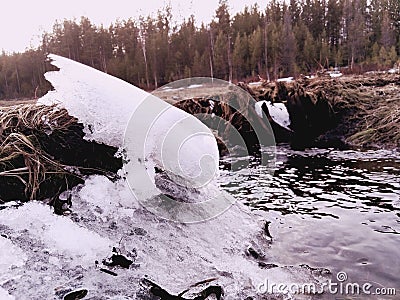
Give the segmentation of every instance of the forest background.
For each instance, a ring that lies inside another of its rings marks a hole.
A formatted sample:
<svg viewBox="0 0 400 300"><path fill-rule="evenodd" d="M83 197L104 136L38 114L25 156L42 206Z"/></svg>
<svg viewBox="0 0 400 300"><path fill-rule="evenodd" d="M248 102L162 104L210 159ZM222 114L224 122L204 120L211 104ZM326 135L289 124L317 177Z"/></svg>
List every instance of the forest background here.
<svg viewBox="0 0 400 300"><path fill-rule="evenodd" d="M108 27L94 25L87 17L56 22L51 31L44 33L39 47L27 49L24 53L1 53L0 58L0 99L35 98L45 94L51 87L42 74L52 68L46 60L47 53L55 53L83 63L134 84L146 90L152 90L169 82L183 78L199 76L214 77L234 82L256 80L260 76L267 80L275 80L281 77L313 74L318 71L338 68L343 73L362 73L373 70L384 70L399 64L400 42L400 0L294 0L286 1L270 0L263 9L255 5L233 15L229 14L229 3L225 0L220 0L213 19L207 24L197 25L194 14L178 24L173 24L171 11L168 7L153 16L117 21Z"/></svg>

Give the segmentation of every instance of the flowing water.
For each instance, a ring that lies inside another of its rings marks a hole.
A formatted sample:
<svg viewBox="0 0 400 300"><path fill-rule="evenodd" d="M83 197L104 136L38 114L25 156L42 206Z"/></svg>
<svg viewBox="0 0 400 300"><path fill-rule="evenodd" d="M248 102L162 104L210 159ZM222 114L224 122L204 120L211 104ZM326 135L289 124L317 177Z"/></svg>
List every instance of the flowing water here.
<svg viewBox="0 0 400 300"><path fill-rule="evenodd" d="M269 262L279 265L295 265L306 264L311 267L326 268L330 270L334 280L339 272L346 272L347 282L363 284L368 283L372 284L371 293L376 287L397 288L397 296L387 297L375 296L376 299L399 299L400 294L400 156L398 152L380 150L363 152L357 151L341 151L330 149L311 149L303 151L295 151L284 145L276 147L276 163L274 175L268 172L268 167L261 164L258 158L251 158L250 168L244 168L234 171L221 167L221 179L223 188L254 209L265 210L270 221L269 230L272 236L272 245L266 251L273 259ZM362 300L366 296L359 296ZM240 165L240 160L235 162Z"/></svg>

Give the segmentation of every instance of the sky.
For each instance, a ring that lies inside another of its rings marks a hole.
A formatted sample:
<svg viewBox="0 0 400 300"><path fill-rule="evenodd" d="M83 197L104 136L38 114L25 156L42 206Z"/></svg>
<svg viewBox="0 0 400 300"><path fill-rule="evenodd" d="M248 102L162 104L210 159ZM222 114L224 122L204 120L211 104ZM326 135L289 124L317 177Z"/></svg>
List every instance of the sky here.
<svg viewBox="0 0 400 300"><path fill-rule="evenodd" d="M93 1L95 0L66 0L62 1L46 0L12 0L2 4L2 12L0 18L0 49L8 52L23 52L26 48L39 46L40 41L40 37L44 31L50 31L56 20L72 19L76 17L78 21L81 16L86 16L96 25L102 24L107 27L113 22L118 19L122 20L130 17L136 18L140 15L146 16L153 13L169 4L172 8L172 13L175 21L177 22L194 14L197 21L208 23L212 18L218 5L219 0L143 0L139 1L129 0ZM262 8L266 7L267 0L228 0L231 15L242 10L246 5L250 6L256 3Z"/></svg>

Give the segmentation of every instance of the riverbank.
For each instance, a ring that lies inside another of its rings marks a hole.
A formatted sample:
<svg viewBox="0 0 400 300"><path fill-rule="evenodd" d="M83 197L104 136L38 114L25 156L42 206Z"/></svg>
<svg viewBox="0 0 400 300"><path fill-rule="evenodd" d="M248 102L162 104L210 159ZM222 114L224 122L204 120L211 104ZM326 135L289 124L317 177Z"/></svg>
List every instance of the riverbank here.
<svg viewBox="0 0 400 300"><path fill-rule="evenodd" d="M253 114L249 99L240 99L231 93L232 89L222 89L208 84L190 84L187 88L172 86L161 88L152 93L191 114L208 114L224 120L232 125L240 132L242 128L248 127L249 123L270 122L276 142L290 143L294 149L303 149L311 147L347 149L400 149L400 74L378 74L352 75L338 77L324 76L309 78L304 76L296 80L290 80L275 82L238 83L240 87L251 94L266 116ZM231 109L232 105L239 105L239 111ZM251 136L253 132L247 130L245 135ZM285 122L285 112L281 111L285 106L287 118ZM222 141L226 141L225 136L218 136ZM271 134L265 129L265 135ZM277 119L283 121L277 123ZM277 113L281 116L273 115Z"/></svg>
<svg viewBox="0 0 400 300"><path fill-rule="evenodd" d="M148 299L222 299L222 294L227 299L263 299L266 292L271 299L288 298L288 293L259 287L267 280L272 284L299 285L314 284L319 291L330 276L329 270L302 265L272 264L273 258L267 254L272 241L268 228L270 222L263 212L254 212L221 189L213 173L206 173L208 181L202 181L202 186L190 185L174 166L159 156L158 149L174 154L173 149L164 143L165 131L177 125L188 154L181 161L182 148L177 155L182 168L194 174L200 165L215 171L202 161L208 155L213 166L219 167L217 144L209 131L201 131L204 125L194 117L172 106L166 106L164 102L122 81L62 57L51 56L60 71L46 75L56 89L38 101L39 105L15 106L9 110L3 109L2 160L9 163L3 173L5 184L0 190L16 190L5 180L12 178L20 182L28 199L37 200L45 188L42 183L54 189L43 202L36 201L0 203L0 260L5 262L0 268L0 294L8 298L74 299L78 297ZM153 130L142 143L134 134L148 131L134 127L129 136L124 133L129 120L142 121L150 121ZM58 199L59 215L54 214L46 199ZM69 177L79 176L85 183L74 186ZM127 136L135 142L132 148L121 140ZM137 110L143 112L136 118L130 116ZM178 200L167 203L166 196ZM170 144L176 145L176 134ZM197 210L204 203L211 205ZM13 161L18 156L20 165ZM136 149L145 149L144 155ZM63 107L53 106L59 102ZM160 117L160 110L166 113ZM59 177L61 181L51 181Z"/></svg>
<svg viewBox="0 0 400 300"><path fill-rule="evenodd" d="M298 183L310 179L309 166L302 165L303 157L296 158L300 151L295 151L273 166L278 180L275 186L270 172L260 165L262 177L239 167L236 171L222 168L227 183L210 181L206 189L223 196L229 205L224 212L209 211L215 216L204 222L181 224L173 218L166 218L143 208L143 199L155 200L156 208L172 217L184 215L193 207L191 200L203 200L200 188L191 188L180 184L182 179L166 181L165 175L174 174L168 164L161 164L154 149L159 149L164 133L185 118L201 123L195 118L171 106L161 123L152 123L159 134L149 135L149 139L156 147L150 147L144 159L134 151L140 143L134 138L134 148L123 151L122 137L133 110L142 109L141 121L159 120L159 114L145 114L164 107L165 103L134 87L109 76L60 57L54 57L61 70L47 76L56 88L36 105L20 105L0 109L1 136L0 210L1 244L0 260L6 262L1 268L0 292L11 299L24 297L72 299L80 295L100 298L123 296L136 299L221 299L222 293L229 299L285 299L291 296L295 299L311 299L312 295L302 297L266 289L263 283L303 286L313 284L319 291L333 276L334 264L300 260L284 261L274 254L273 247L282 243L284 235L277 231L280 221L276 214L268 214L271 209L254 211L239 201L241 192L246 192L246 197L260 189L256 196L261 202L248 205L271 203L277 195L280 202L272 202L277 211L287 190L289 198L283 203L294 202L295 213L305 214L302 206L308 199L297 200L300 195ZM346 86L358 91L362 86L385 87L384 94L391 94L395 105L396 92L388 93L388 86L397 86L397 81L380 85L374 80L369 86L364 79L361 83L339 83L324 79L319 83L303 79L297 82L241 86L254 95L258 102L252 102L248 94L240 95L232 85L225 84L227 91L214 89L204 83L190 83L186 93L179 86L168 90L175 105L193 114L202 113L221 122L217 137L228 138L232 128L224 125L228 122L242 133L247 146L256 145L255 135L274 133L279 141L289 140L294 147L315 145L325 135L333 141L337 129L337 140L341 140L355 123L348 122L362 112L366 115L379 104L371 98L369 102ZM338 199L343 195L335 186L342 176L340 164L325 182L318 173L313 182L318 181L317 186L300 186L307 194L314 193L320 195L321 188L331 182L334 194L327 193L328 203L316 216L337 216L337 204L330 212L332 196ZM185 208L160 205L164 201L163 194L147 195L138 176L131 182L130 174L147 174L152 171L150 181L162 192L186 204ZM217 145L210 134L207 143L200 139L189 146L191 160L181 160L186 167L197 166L207 149ZM204 93L200 98L190 98L196 88ZM299 233L317 232L313 230L300 230L305 222L299 220ZM181 126L180 132L186 134L183 139L194 135ZM355 174L345 172L353 185ZM295 248L289 256L305 252ZM339 87L335 93L326 88L331 81L332 89ZM257 125L260 131L255 134L250 125ZM283 159L279 146L273 152ZM281 178L291 178L289 188ZM132 172L121 166L132 163ZM135 127L131 134L146 132ZM44 200L24 203L12 200ZM140 104L150 102L153 106L143 108ZM379 210L389 204L374 204ZM385 165L386 171L397 166ZM54 103L62 103L64 108L56 107ZM270 128L266 119L273 123ZM177 145L174 134L172 142ZM381 177L393 181L392 177Z"/></svg>
<svg viewBox="0 0 400 300"><path fill-rule="evenodd" d="M288 108L292 123L295 139L299 135L310 144L325 146L338 146L356 148L384 148L391 149L400 148L400 75L394 74L346 76L337 78L325 77L319 77L312 79L304 77L298 80L290 82L268 83L263 83L259 85L246 85L247 89L251 92L257 101L267 100L274 102L283 102ZM325 106L317 105L321 103L329 103L329 109Z"/></svg>

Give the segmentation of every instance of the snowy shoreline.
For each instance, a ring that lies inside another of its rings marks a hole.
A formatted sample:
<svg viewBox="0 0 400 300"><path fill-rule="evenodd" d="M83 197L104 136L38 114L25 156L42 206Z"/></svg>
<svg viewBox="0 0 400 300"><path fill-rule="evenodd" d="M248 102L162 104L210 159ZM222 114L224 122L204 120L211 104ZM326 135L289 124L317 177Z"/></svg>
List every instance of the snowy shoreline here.
<svg viewBox="0 0 400 300"><path fill-rule="evenodd" d="M265 227L269 217L264 213L251 211L241 203L235 203L222 213L206 221L193 224L185 224L161 218L148 211L133 193L122 173L121 178L115 181L101 175L93 175L86 178L84 184L74 187L69 197L72 204L70 214L61 216L54 214L50 206L36 201L14 206L9 203L0 210L1 245L0 252L0 295L12 299L62 299L71 292L85 290L90 297L105 299L156 299L151 281L171 295L178 295L187 289L181 299L194 299L211 287L218 287L225 294L224 299L262 299L268 297L297 299L295 295L271 292L272 296L260 293L257 287L268 279L270 283L293 284L323 284L329 275L325 270L316 270L303 266L278 266L270 263L274 259L268 256L268 249L272 238L265 233ZM66 59L52 56L61 71L50 73L48 78L56 89L38 102L42 104L60 104L86 125L85 138L116 147L120 147L126 125L133 111L148 94L117 79ZM193 139L185 160L189 174L196 174L197 159L206 153L215 158L218 154L215 140ZM149 151L151 155L145 157L149 165L133 164L138 168L152 167L160 163L159 153ZM190 124L197 124L197 119L175 108L170 113L179 121L181 117L189 118ZM169 124L170 117L160 121L160 135L156 132L152 137L154 144L166 131L161 125ZM127 268L113 262L114 255L119 255L131 262ZM211 181L205 190L215 192L215 182ZM215 299L215 294L200 299ZM196 193L188 188L187 195ZM175 172L174 165L167 170ZM219 191L223 195L230 197L224 191ZM305 300L313 296L301 296ZM137 102L131 100L136 97Z"/></svg>

